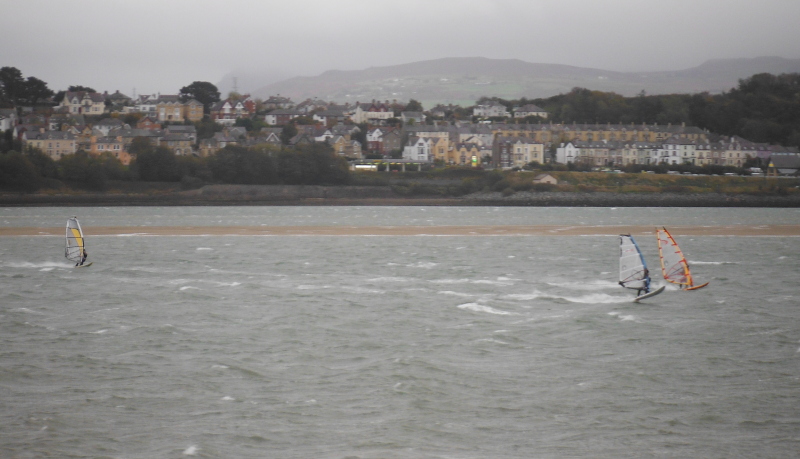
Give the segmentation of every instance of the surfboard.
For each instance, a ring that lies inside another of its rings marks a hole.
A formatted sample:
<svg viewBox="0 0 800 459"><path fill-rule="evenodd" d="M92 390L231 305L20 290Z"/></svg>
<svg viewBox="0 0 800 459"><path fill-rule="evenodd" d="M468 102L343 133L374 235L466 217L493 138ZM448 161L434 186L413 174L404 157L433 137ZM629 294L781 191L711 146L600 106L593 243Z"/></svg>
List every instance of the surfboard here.
<svg viewBox="0 0 800 459"><path fill-rule="evenodd" d="M83 265L78 265L74 267L76 268L80 268L92 266L93 262L88 262L90 263L86 263Z"/></svg>
<svg viewBox="0 0 800 459"><path fill-rule="evenodd" d="M634 299L633 301L637 303L641 300L652 297L661 293L665 290L665 286L662 286L657 289L645 294L635 298Z"/></svg>

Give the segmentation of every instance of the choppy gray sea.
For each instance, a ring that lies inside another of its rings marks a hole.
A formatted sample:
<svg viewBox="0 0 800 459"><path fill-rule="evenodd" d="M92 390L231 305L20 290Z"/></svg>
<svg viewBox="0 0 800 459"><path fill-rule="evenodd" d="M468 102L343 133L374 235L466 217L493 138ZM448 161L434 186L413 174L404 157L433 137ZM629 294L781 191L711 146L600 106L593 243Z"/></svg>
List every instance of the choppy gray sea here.
<svg viewBox="0 0 800 459"><path fill-rule="evenodd" d="M61 227L72 214L81 218L93 267L75 270L63 257L63 239L50 236L0 237L0 458L510 458L619 457L790 458L800 452L800 237L678 237L697 280L711 285L689 293L673 288L643 304L632 304L633 293L617 286L618 238L591 236L446 237L184 236L91 236L91 226L146 225L453 225L466 224L682 225L799 224L799 209L671 209L315 207L191 207L183 208L37 208L0 210L0 225ZM637 239L654 273L659 272L655 237Z"/></svg>

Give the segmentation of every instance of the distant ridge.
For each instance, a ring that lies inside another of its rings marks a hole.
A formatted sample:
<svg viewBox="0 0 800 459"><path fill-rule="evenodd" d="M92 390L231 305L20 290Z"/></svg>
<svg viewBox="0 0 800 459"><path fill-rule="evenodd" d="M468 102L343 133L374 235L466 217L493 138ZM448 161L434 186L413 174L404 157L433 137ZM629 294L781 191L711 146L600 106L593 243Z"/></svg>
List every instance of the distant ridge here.
<svg viewBox="0 0 800 459"><path fill-rule="evenodd" d="M508 99L548 97L569 91L575 87L614 92L630 97L643 91L649 94L694 93L707 91L715 94L738 86L738 80L759 73L783 73L800 72L800 59L787 59L779 57L766 57L710 60L696 67L675 71L643 72L620 72L555 64L531 63L516 59L494 59L479 57L460 57L430 60L350 71L331 70L314 77L295 77L265 85L251 92L254 97L266 98L277 93L299 101L315 97L326 101L349 102L376 100L419 100L427 109L438 103L451 103L471 105L482 96L495 96Z"/></svg>

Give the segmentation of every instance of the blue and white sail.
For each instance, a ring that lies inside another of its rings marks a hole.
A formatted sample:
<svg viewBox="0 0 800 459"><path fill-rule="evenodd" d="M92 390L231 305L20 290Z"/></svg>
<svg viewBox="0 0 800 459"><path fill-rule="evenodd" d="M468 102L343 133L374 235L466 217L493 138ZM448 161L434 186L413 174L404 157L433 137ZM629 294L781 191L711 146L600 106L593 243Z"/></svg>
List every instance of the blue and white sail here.
<svg viewBox="0 0 800 459"><path fill-rule="evenodd" d="M650 289L650 276L644 259L639 248L634 239L631 235L620 235L620 278L619 282L623 287L636 290L643 290L646 294Z"/></svg>

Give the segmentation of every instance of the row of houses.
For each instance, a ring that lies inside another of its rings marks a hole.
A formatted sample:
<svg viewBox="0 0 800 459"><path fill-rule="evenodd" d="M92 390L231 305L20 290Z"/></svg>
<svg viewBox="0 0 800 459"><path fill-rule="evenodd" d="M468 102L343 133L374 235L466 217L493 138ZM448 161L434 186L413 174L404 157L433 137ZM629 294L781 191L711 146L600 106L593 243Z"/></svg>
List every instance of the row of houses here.
<svg viewBox="0 0 800 459"><path fill-rule="evenodd" d="M608 166L612 165L623 166L634 164L671 164L716 165L742 167L748 158L758 158L765 162L776 153L798 154L798 149L760 143L752 142L737 136L727 137L707 136L702 140L691 140L677 136L673 136L663 141L655 142L595 141L574 141L563 143L556 150L556 162L563 164L572 163L576 164L581 163L593 166Z"/></svg>
<svg viewBox="0 0 800 459"><path fill-rule="evenodd" d="M72 126L64 130L46 130L41 127L37 129L26 129L19 132L18 137L21 141L23 149L37 148L54 160L58 160L81 150L93 155L108 153L119 159L122 164L129 165L132 159L128 149L136 137L148 139L152 145L166 147L176 155L181 156L194 154L197 135L194 126L187 126L181 125L169 126L165 129L141 129L123 125L107 132L88 126L78 127Z"/></svg>

